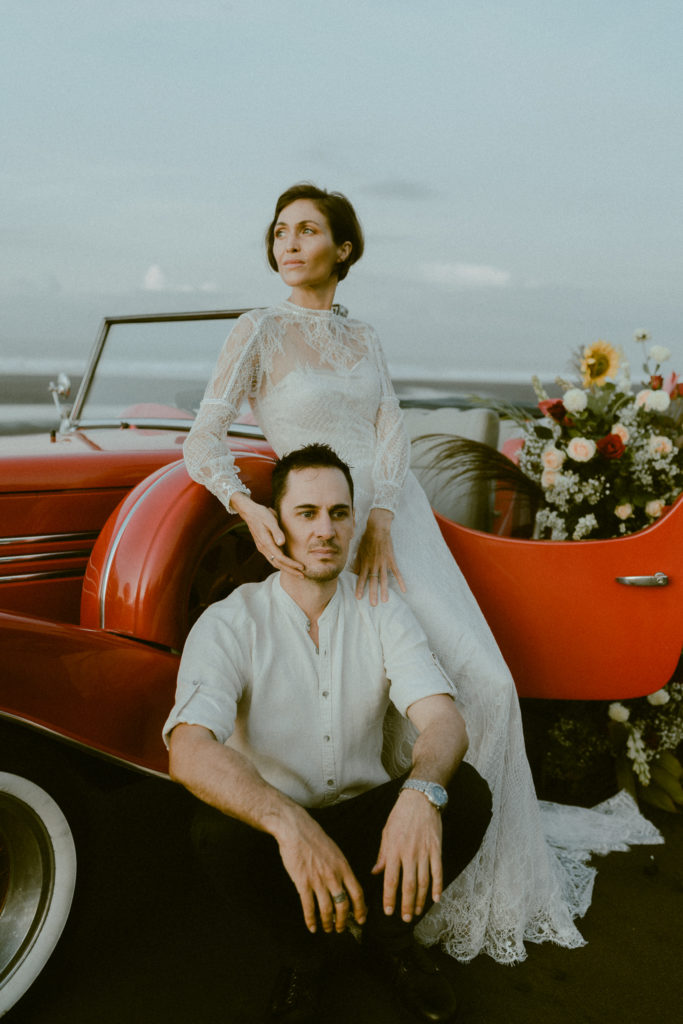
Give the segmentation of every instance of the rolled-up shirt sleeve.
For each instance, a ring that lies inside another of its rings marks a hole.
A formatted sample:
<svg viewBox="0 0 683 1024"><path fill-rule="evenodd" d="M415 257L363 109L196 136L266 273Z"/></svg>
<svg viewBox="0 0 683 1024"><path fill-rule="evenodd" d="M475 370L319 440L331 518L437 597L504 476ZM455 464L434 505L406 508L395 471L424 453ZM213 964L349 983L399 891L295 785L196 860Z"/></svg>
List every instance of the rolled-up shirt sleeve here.
<svg viewBox="0 0 683 1024"><path fill-rule="evenodd" d="M405 716L409 706L424 697L445 693L455 699L456 687L444 670L430 648L426 635L409 607L401 597L391 591L389 601L378 606L380 613L379 626L384 658L385 673L390 684L390 699L398 711Z"/></svg>
<svg viewBox="0 0 683 1024"><path fill-rule="evenodd" d="M242 643L231 626L210 607L196 623L189 635L185 645L178 674L175 703L163 728L164 743L168 746L171 731L179 724L200 725L210 730L219 742L225 743L234 731L238 705L250 673L244 662Z"/></svg>

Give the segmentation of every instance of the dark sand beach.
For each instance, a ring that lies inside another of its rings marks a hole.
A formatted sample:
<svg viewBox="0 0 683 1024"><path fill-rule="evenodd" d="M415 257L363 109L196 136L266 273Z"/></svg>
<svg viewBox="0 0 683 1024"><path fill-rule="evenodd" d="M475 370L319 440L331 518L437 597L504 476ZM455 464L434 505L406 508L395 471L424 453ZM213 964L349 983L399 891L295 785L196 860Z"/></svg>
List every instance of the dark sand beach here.
<svg viewBox="0 0 683 1024"><path fill-rule="evenodd" d="M191 802L179 788L159 780L120 778L100 789L90 803L95 825L89 827L75 907L58 949L33 988L4 1018L10 1024L210 1024L254 1024L261 1020L277 966L268 948L255 957L249 927L234 935L194 866L186 835ZM525 963L502 967L484 955L465 966L437 952L434 956L459 991L461 1024L601 1024L606 1021L671 1024L680 1020L683 1001L681 950L683 911L683 817L647 810L667 842L593 859L598 869L593 902L580 927L588 945L574 950L530 943ZM400 1009L377 979L365 970L352 943L342 946L325 992L324 1020L330 1024L410 1024L412 1018Z"/></svg>

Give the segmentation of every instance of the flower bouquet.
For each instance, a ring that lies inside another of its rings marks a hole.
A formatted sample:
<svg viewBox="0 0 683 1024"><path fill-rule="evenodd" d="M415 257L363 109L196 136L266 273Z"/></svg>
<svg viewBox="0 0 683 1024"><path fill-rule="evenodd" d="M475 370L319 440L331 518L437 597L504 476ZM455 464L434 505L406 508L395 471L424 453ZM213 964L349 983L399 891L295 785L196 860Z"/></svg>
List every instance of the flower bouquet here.
<svg viewBox="0 0 683 1024"><path fill-rule="evenodd" d="M518 468L542 488L542 501L535 520L535 537L557 540L619 537L653 523L683 490L683 449L681 445L681 421L683 417L683 387L674 373L665 381L660 372L661 364L671 356L663 346L651 346L642 364L646 379L642 388L633 390L628 363L616 348L600 340L580 353L580 384L558 380L564 395L553 400L535 380L541 418L522 422L523 441ZM649 337L643 333L635 336L644 345Z"/></svg>
<svg viewBox="0 0 683 1024"><path fill-rule="evenodd" d="M557 540L606 539L630 534L656 521L683 490L683 384L673 372L665 379L660 371L671 352L659 344L647 348L649 335L639 331L635 340L645 347L643 366L645 380L639 388L632 384L630 367L622 352L605 341L598 341L579 352L573 361L577 380L556 379L562 395L550 398L537 378L532 378L538 404L533 413L512 405L477 399L518 424L521 443L517 464L488 446L464 439L430 435L420 439L434 442L429 470L458 479L486 480L528 502L534 538Z"/></svg>
<svg viewBox="0 0 683 1024"><path fill-rule="evenodd" d="M645 697L609 703L601 701L548 702L542 773L544 785L565 787L574 798L581 787L602 775L605 762L611 763L618 788L627 790L637 799L663 810L677 812L683 811L683 766L679 757L683 740L683 682L673 680L665 687Z"/></svg>

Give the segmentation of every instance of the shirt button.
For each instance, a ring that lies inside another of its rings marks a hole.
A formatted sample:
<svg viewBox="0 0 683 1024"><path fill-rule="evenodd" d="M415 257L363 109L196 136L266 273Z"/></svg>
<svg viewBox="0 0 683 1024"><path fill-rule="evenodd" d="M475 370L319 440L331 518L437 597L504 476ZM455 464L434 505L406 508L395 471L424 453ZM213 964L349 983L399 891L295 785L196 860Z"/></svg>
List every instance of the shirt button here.
<svg viewBox="0 0 683 1024"><path fill-rule="evenodd" d="M327 782L327 786L330 787L334 787L335 784L333 779L328 779Z"/></svg>
<svg viewBox="0 0 683 1024"><path fill-rule="evenodd" d="M328 742L330 741L330 737L329 735L325 735L324 738L325 741Z"/></svg>
<svg viewBox="0 0 683 1024"><path fill-rule="evenodd" d="M322 694L323 697L326 698L329 696L329 691L323 691Z"/></svg>

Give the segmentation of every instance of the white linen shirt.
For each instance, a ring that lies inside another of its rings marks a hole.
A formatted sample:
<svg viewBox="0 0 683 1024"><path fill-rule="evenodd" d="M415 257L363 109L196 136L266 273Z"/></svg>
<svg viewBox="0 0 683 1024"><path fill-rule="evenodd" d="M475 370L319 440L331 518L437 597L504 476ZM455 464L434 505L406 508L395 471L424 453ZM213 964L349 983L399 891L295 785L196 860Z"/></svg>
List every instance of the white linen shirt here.
<svg viewBox="0 0 683 1024"><path fill-rule="evenodd" d="M445 693L455 697L455 690L429 649L426 636L406 603L392 590L388 602L372 607L367 599L355 598L356 577L345 571L339 576L337 590L318 620L319 648L311 641L306 614L284 590L277 572L261 583L245 584L206 610L190 632L182 655L174 707L164 727L165 743L177 723L197 724L208 728L217 739L247 756L264 779L303 806L321 806L347 799L389 780L381 761L383 719L390 700L403 716L410 705L425 696Z"/></svg>

